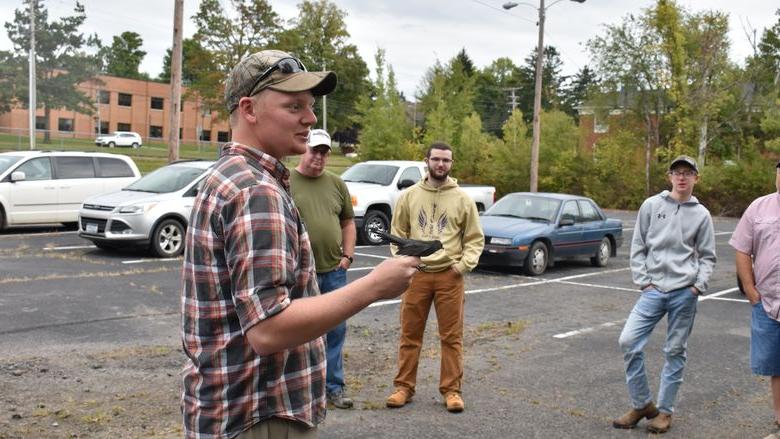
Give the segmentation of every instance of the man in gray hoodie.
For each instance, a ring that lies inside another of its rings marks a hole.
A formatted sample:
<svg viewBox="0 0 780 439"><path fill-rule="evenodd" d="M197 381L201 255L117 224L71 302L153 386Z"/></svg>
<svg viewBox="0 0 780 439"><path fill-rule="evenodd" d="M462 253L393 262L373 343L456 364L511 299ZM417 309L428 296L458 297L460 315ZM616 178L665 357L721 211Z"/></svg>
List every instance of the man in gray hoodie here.
<svg viewBox="0 0 780 439"><path fill-rule="evenodd" d="M639 210L631 245L631 266L633 281L641 288L641 294L630 314L619 338L619 344L623 352L628 390L633 409L613 421L614 428L634 428L642 418L652 419L646 428L652 433L664 433L670 428L675 399L680 386L687 355L687 340L693 326L698 296L705 292L716 261L713 221L708 210L692 195L695 184L699 181L698 168L694 159L687 156L679 156L672 161L667 174L673 191L664 191L645 200ZM668 322L666 339L663 349L665 360L656 407L651 397L644 362L644 348L654 328L665 314Z"/></svg>

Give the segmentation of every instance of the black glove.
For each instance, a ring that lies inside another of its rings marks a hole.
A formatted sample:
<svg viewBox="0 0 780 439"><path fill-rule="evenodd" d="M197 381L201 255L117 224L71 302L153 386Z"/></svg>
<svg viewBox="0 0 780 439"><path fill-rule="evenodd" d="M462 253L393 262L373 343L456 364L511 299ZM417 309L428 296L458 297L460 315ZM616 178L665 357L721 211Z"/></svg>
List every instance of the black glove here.
<svg viewBox="0 0 780 439"><path fill-rule="evenodd" d="M424 256L428 256L442 249L442 243L438 240L426 241L410 239L404 239L382 231L376 231L375 233L381 237L385 241L395 245L398 249L397 253L401 255L424 257Z"/></svg>

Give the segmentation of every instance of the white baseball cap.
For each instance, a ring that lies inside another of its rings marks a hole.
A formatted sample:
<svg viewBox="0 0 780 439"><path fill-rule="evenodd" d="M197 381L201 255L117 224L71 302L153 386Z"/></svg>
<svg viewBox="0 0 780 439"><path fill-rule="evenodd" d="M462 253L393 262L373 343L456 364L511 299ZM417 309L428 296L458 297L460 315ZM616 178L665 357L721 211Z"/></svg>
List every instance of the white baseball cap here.
<svg viewBox="0 0 780 439"><path fill-rule="evenodd" d="M326 130L320 129L315 129L310 131L309 139L308 143L309 147L313 147L322 145L326 146L331 150L331 140L330 136Z"/></svg>

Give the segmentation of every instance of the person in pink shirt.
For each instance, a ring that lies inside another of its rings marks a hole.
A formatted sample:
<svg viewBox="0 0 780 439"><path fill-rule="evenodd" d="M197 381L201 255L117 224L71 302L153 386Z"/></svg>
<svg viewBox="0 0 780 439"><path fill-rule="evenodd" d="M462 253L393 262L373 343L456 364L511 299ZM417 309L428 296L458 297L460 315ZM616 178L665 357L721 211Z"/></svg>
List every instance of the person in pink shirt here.
<svg viewBox="0 0 780 439"><path fill-rule="evenodd" d="M776 167L776 182L777 192L760 197L753 201L743 215L729 242L736 251L736 262L737 272L744 294L752 306L750 363L753 374L771 377L771 386L775 421L773 433L763 439L780 439L780 161Z"/></svg>

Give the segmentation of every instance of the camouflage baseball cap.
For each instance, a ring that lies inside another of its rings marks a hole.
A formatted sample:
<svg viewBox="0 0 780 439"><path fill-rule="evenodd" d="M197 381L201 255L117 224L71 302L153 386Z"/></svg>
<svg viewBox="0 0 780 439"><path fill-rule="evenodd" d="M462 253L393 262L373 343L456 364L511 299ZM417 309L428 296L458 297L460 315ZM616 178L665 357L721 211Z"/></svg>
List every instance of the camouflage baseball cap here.
<svg viewBox="0 0 780 439"><path fill-rule="evenodd" d="M337 82L337 77L335 73L330 71L316 72L308 72L299 60L286 52L275 50L263 50L247 56L236 65L228 76L225 85L225 101L228 112L232 113L241 98L254 95L266 88L282 92L292 92L311 91L314 96L326 95L335 89Z"/></svg>

